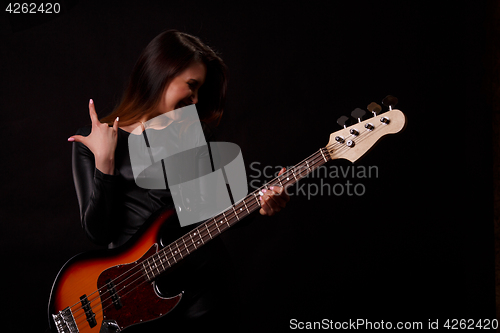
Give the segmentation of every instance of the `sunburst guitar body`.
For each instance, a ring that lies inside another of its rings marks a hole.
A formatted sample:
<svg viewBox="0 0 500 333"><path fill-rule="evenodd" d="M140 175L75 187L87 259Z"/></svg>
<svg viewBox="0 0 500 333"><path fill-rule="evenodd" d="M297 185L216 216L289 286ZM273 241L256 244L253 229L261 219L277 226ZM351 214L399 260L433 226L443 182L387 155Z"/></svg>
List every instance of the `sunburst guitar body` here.
<svg viewBox="0 0 500 333"><path fill-rule="evenodd" d="M166 209L148 224L143 233L125 245L123 249L99 251L80 254L70 259L60 271L53 286L49 306L49 315L53 317L53 323L58 332L100 332L102 328L106 332L120 331L129 326L159 318L170 312L179 302L182 297L182 293L168 298L162 297L154 286L154 282L147 275L147 259L158 253L160 241L160 231L167 221L176 219L175 211Z"/></svg>

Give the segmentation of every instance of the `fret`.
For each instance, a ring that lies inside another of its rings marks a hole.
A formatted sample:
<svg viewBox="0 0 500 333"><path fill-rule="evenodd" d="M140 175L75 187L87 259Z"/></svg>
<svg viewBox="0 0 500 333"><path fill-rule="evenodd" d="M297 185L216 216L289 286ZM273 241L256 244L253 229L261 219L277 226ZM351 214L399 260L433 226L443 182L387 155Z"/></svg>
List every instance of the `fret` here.
<svg viewBox="0 0 500 333"><path fill-rule="evenodd" d="M186 249L187 253L190 254L190 252L187 246L186 245L184 238L183 236L182 239L182 240Z"/></svg>
<svg viewBox="0 0 500 333"><path fill-rule="evenodd" d="M180 257L181 255L181 260L183 258L182 253L179 247L177 241L175 244L177 247L177 251L175 251L175 253L179 252Z"/></svg>
<svg viewBox="0 0 500 333"><path fill-rule="evenodd" d="M291 170L292 174L296 181L297 181L297 177L295 175L293 167Z"/></svg>
<svg viewBox="0 0 500 333"><path fill-rule="evenodd" d="M195 241L193 239L191 234L189 234L189 235L191 239L191 241L195 247L196 250L197 248ZM196 234L195 232L194 234Z"/></svg>
<svg viewBox="0 0 500 333"><path fill-rule="evenodd" d="M161 258L160 253L164 253L162 252L157 253L159 254L160 262L161 266L162 266L164 272L166 270L164 264L164 259Z"/></svg>
<svg viewBox="0 0 500 333"><path fill-rule="evenodd" d="M153 269L149 260L148 258L147 262L151 273L154 279L154 274Z"/></svg>
<svg viewBox="0 0 500 333"><path fill-rule="evenodd" d="M172 254L172 257L177 264L177 261L173 252L169 244L170 253Z"/></svg>
<svg viewBox="0 0 500 333"><path fill-rule="evenodd" d="M278 177L278 181L281 187L283 187L283 185L281 181L280 177Z"/></svg>
<svg viewBox="0 0 500 333"><path fill-rule="evenodd" d="M327 161L327 160L323 152L323 149L320 149L320 151L325 161L326 163Z"/></svg>
<svg viewBox="0 0 500 333"><path fill-rule="evenodd" d="M227 229L231 226L228 221L226 217L225 220L225 224L223 220L220 221L221 229L222 231L221 232L225 231Z"/></svg>
<svg viewBox="0 0 500 333"><path fill-rule="evenodd" d="M197 244L200 244L200 239L203 246L204 243L203 236L199 229L197 228L196 227L194 234L193 234L194 236L198 235L199 241L198 239Z"/></svg>
<svg viewBox="0 0 500 333"><path fill-rule="evenodd" d="M151 280L151 278L149 276L148 272L144 263L144 262L142 263L143 267L145 274L146 272L147 280Z"/></svg>
<svg viewBox="0 0 500 333"><path fill-rule="evenodd" d="M254 194L256 193L253 193L255 200L256 200L258 205L261 206L260 202L256 195ZM261 192L259 191L259 193L263 193Z"/></svg>
<svg viewBox="0 0 500 333"><path fill-rule="evenodd" d="M197 227L196 230L198 230L198 234L202 242L203 245L204 243L203 237L201 233L198 229ZM196 233L195 234L196 236Z"/></svg>
<svg viewBox="0 0 500 333"><path fill-rule="evenodd" d="M153 255L149 258L151 258L151 261L148 260L148 264L151 270L151 273L154 277L155 275L154 271L156 267L154 255Z"/></svg>
<svg viewBox="0 0 500 333"><path fill-rule="evenodd" d="M305 161L307 166L307 167L309 171L309 172L313 172L312 171L307 160Z"/></svg>
<svg viewBox="0 0 500 333"><path fill-rule="evenodd" d="M305 166L303 162L300 166L299 173L299 177L300 179L304 178L309 174L310 170L309 165L306 159L305 164Z"/></svg>
<svg viewBox="0 0 500 333"><path fill-rule="evenodd" d="M205 224L205 226L207 230L210 237L211 240L212 238L209 228L208 229L207 224Z"/></svg>
<svg viewBox="0 0 500 333"><path fill-rule="evenodd" d="M215 225L220 235L221 232L218 226L216 219L214 219Z"/></svg>
<svg viewBox="0 0 500 333"><path fill-rule="evenodd" d="M158 276L161 272L156 263L156 258L155 260L154 258L153 263L155 267L158 272ZM158 254L155 255L158 256Z"/></svg>
<svg viewBox="0 0 500 333"><path fill-rule="evenodd" d="M169 266L170 268L172 265L168 259L168 252L167 254L165 250L164 253L165 259L166 259Z"/></svg>
<svg viewBox="0 0 500 333"><path fill-rule="evenodd" d="M234 207L233 205L232 207L233 211L237 220L239 221L239 216L238 218L237 212ZM230 228L230 225L229 226Z"/></svg>
<svg viewBox="0 0 500 333"><path fill-rule="evenodd" d="M223 215L227 225L228 225L229 228L230 226L230 224L229 224L226 216L224 212L222 212ZM234 208L232 205L233 209L234 211ZM221 222L222 224L222 221Z"/></svg>
<svg viewBox="0 0 500 333"><path fill-rule="evenodd" d="M243 198L243 203L248 214L250 214L250 213L246 204L245 200Z"/></svg>

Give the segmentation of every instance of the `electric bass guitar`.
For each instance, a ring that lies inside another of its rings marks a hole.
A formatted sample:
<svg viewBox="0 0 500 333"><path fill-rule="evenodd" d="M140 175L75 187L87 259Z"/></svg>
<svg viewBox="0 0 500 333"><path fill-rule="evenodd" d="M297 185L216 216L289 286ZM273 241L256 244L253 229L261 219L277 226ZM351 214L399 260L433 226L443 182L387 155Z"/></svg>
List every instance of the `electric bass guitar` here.
<svg viewBox="0 0 500 333"><path fill-rule="evenodd" d="M160 230L168 220L177 217L174 210L165 210L121 248L104 251L105 255L94 256L85 253L75 256L66 263L58 274L52 288L48 309L50 326L53 332L64 333L86 333L119 332L132 325L150 321L166 315L181 301L182 293L171 297L162 297L155 288L155 279L192 253L253 212L259 209L261 204L259 198L262 190L274 185L285 188L293 184L330 160L342 158L354 162L372 148L383 135L400 132L406 126L406 117L401 111L392 108L397 102L396 97L388 96L383 100L383 104L389 107L389 111L379 115L381 108L377 103L371 103L368 108L374 116L364 121L360 120L366 112L361 109L355 109L351 115L359 121L350 127L346 125L347 116L340 117L337 122L345 128L332 134L327 145L257 190L253 192L218 215L200 224L189 232L168 245L163 246L159 239Z"/></svg>

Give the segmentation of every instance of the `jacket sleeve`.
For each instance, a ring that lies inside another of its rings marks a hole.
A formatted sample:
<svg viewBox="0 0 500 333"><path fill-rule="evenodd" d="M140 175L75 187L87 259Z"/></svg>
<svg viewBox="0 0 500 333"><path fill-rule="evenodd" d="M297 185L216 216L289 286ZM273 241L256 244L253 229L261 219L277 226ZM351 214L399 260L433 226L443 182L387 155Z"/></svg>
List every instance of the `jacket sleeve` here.
<svg viewBox="0 0 500 333"><path fill-rule="evenodd" d="M116 173L113 175L104 174L95 167L95 161L93 153L83 143L73 142L72 161L73 178L80 208L80 214L82 226L86 234L92 242L101 245L108 245L113 239L113 232L117 229L115 228L117 196L119 183ZM85 127L78 130L76 134L87 136L90 132L90 127Z"/></svg>

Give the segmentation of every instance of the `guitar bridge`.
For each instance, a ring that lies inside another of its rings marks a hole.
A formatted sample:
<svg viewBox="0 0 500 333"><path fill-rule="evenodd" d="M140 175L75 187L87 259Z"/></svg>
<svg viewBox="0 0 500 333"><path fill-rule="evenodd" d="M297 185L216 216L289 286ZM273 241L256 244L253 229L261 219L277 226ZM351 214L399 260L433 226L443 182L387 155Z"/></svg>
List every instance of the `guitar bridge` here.
<svg viewBox="0 0 500 333"><path fill-rule="evenodd" d="M56 328L58 333L78 333L79 331L72 313L69 307L67 307L59 312L58 314L54 315L52 315L55 323Z"/></svg>

